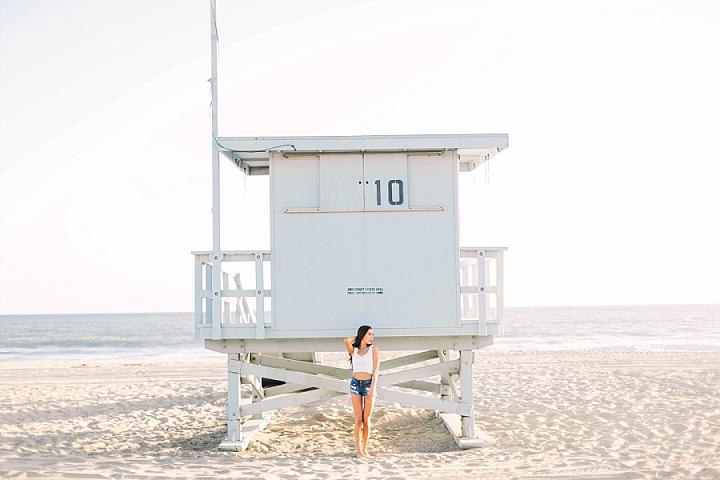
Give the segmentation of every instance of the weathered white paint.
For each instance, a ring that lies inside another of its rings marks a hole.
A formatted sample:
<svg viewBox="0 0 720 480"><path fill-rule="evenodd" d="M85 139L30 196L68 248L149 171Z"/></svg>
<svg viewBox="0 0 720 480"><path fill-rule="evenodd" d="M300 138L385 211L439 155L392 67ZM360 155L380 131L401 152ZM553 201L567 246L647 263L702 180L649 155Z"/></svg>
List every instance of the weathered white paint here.
<svg viewBox="0 0 720 480"><path fill-rule="evenodd" d="M306 336L314 336L331 328L352 331L360 324L371 324L377 329L390 328L402 334L425 327L459 327L457 271L457 241L455 188L456 160L448 153L438 156L411 156L401 153L367 153L310 157L275 154L271 155L272 211L272 269L273 289L276 293L272 307L272 329L277 332L303 330ZM427 205L441 205L443 210L423 211L397 216L389 212ZM288 215L287 210L318 208L328 213L320 216ZM347 210L361 213L348 214ZM306 191L319 189L319 193Z"/></svg>

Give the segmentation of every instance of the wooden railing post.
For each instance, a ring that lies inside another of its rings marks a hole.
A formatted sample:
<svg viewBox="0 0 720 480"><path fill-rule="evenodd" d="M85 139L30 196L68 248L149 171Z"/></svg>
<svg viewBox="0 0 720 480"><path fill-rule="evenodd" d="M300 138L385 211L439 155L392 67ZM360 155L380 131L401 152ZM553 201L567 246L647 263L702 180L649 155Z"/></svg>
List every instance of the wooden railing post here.
<svg viewBox="0 0 720 480"><path fill-rule="evenodd" d="M229 367L231 360L240 361L240 354L228 354L228 400L226 408L226 412L228 421L228 440L232 442L237 442L242 439L242 435L240 417L241 393L240 386L241 388L240 375L232 371Z"/></svg>
<svg viewBox="0 0 720 480"><path fill-rule="evenodd" d="M478 335L487 335L486 302L486 297L485 293L486 281L485 254L485 250L477 250L477 264L474 273L474 282L478 289L477 296L477 304L476 304L478 324Z"/></svg>
<svg viewBox="0 0 720 480"><path fill-rule="evenodd" d="M212 283L213 277L212 270L212 264L206 261L205 266L205 290L212 291ZM205 298L206 302L205 315L205 323L208 324L213 325L213 298Z"/></svg>
<svg viewBox="0 0 720 480"><path fill-rule="evenodd" d="M496 266L497 270L496 279L497 284L496 305L496 319L498 323L499 334L503 334L503 320L504 298L504 276L503 253L501 249L497 254Z"/></svg>
<svg viewBox="0 0 720 480"><path fill-rule="evenodd" d="M265 339L264 291L264 274L263 267L264 265L262 253L255 253L256 293L256 339Z"/></svg>
<svg viewBox="0 0 720 480"><path fill-rule="evenodd" d="M201 256L195 255L194 287L195 288L194 309L194 324L195 338L196 340L200 339L200 324L203 323L203 310L202 306L203 300L203 287L202 283L203 279L202 275L203 263Z"/></svg>

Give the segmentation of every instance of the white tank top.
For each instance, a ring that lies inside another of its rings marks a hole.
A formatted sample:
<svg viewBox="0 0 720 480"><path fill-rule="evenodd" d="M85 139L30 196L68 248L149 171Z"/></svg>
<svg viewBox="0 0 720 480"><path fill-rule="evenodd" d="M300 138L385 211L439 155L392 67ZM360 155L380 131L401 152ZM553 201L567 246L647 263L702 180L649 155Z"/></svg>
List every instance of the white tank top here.
<svg viewBox="0 0 720 480"><path fill-rule="evenodd" d="M362 372L366 373L373 374L373 369L374 363L373 358L372 347L370 347L365 355L359 355L357 347L353 349L353 373Z"/></svg>

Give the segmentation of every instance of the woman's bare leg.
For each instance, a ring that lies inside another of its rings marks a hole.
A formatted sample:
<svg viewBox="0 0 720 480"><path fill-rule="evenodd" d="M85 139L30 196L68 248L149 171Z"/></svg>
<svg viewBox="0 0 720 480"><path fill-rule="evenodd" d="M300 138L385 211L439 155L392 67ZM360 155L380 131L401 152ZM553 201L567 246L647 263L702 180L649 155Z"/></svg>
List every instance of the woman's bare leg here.
<svg viewBox="0 0 720 480"><path fill-rule="evenodd" d="M357 395L351 394L352 403L354 412L354 427L353 432L358 456L365 456L364 452L361 446L361 440L360 436L363 425L363 415L364 411L363 406L363 397Z"/></svg>
<svg viewBox="0 0 720 480"><path fill-rule="evenodd" d="M363 412L362 419L363 432L362 453L364 456L368 456L367 448L370 432L370 419L374 407L374 403L375 397L368 396L364 398Z"/></svg>

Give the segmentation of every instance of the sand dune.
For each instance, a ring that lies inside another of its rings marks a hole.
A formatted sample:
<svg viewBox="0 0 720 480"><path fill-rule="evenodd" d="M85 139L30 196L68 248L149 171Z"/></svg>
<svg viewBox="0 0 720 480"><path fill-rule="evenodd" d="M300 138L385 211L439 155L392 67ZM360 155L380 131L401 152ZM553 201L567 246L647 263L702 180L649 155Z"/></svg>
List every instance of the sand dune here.
<svg viewBox="0 0 720 480"><path fill-rule="evenodd" d="M485 351L477 353L475 398L477 427L487 442L484 448L460 451L434 412L379 402L375 412L371 449L379 455L373 460L354 459L350 399L344 397L276 412L273 423L255 437L247 452L228 453L215 450L226 433L224 414L226 379L224 357L175 361L161 360L0 363L0 478L191 478L214 477L257 478L521 478L539 476L558 478L644 478L667 477L720 478L720 352L634 352L630 351L522 352Z"/></svg>

